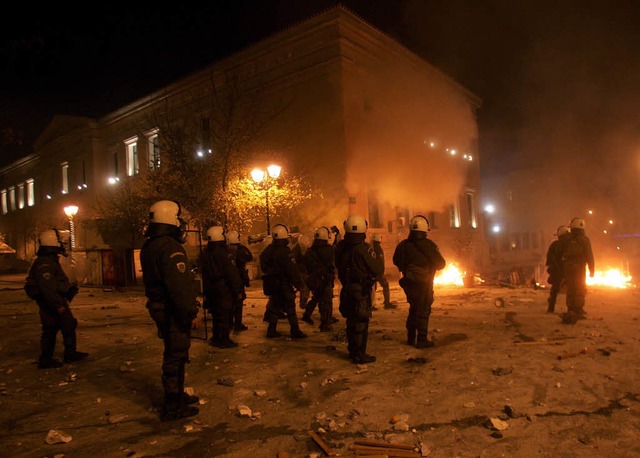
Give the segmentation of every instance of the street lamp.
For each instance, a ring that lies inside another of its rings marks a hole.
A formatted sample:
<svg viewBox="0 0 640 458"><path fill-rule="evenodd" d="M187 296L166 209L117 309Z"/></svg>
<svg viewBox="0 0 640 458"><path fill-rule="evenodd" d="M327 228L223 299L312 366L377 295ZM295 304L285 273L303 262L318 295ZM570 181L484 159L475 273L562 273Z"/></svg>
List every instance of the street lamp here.
<svg viewBox="0 0 640 458"><path fill-rule="evenodd" d="M70 262L72 269L72 276L73 276L72 280L75 280L75 264L73 254L75 247L75 229L73 217L78 213L79 207L74 205L70 205L65 207L64 208L64 212L69 219L70 239Z"/></svg>
<svg viewBox="0 0 640 458"><path fill-rule="evenodd" d="M251 172L251 176L254 181L262 186L265 191L266 211L266 220L267 236L271 235L270 228L269 190L276 184L276 179L280 176L281 168L280 166L271 164L273 165L268 166L266 171L258 168L253 169Z"/></svg>

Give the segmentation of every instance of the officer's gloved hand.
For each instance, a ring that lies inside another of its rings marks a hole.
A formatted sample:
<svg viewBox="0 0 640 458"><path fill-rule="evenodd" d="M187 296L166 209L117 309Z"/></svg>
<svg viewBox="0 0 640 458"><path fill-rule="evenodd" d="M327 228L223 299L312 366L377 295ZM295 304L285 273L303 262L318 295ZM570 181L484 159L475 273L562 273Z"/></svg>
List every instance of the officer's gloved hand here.
<svg viewBox="0 0 640 458"><path fill-rule="evenodd" d="M70 303L77 294L79 290L79 288L77 282L74 282L69 289L67 293L66 298Z"/></svg>

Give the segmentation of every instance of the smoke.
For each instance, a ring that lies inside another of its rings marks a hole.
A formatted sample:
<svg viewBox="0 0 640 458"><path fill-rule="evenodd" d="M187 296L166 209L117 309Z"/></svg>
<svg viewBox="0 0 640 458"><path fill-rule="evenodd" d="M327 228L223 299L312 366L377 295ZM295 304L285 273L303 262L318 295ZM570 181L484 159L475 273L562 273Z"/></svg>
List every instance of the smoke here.
<svg viewBox="0 0 640 458"><path fill-rule="evenodd" d="M351 195L357 195L361 189L373 189L378 201L407 208L436 211L450 205L459 194L469 168L477 165L463 156L476 157L477 134L474 114L465 90L433 67L417 65L407 69L391 62L382 62L360 81L359 88L350 88L359 95L353 99L363 102L364 106L346 110L347 114L355 112L353 118L347 120L347 144L351 154L348 165L348 190Z"/></svg>

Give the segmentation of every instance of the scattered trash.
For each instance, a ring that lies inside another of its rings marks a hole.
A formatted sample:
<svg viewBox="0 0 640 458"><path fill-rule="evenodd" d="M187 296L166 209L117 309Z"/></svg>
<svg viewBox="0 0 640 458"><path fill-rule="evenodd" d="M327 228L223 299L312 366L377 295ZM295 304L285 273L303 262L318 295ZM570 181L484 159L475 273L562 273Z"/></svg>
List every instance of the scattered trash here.
<svg viewBox="0 0 640 458"><path fill-rule="evenodd" d="M492 369L492 371L493 375L498 376L502 376L510 374L513 372L513 367L505 368L499 367Z"/></svg>
<svg viewBox="0 0 640 458"><path fill-rule="evenodd" d="M220 385L231 387L235 386L235 380L231 377L222 377L218 379L217 379L216 383Z"/></svg>
<svg viewBox="0 0 640 458"><path fill-rule="evenodd" d="M427 358L423 357L411 357L407 359L407 362L413 363L424 364L428 362Z"/></svg>

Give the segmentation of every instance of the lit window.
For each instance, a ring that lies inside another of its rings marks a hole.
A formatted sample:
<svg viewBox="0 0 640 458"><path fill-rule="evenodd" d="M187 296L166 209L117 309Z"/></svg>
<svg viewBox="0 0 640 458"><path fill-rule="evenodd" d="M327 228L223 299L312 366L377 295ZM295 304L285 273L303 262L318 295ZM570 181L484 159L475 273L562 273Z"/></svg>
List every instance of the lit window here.
<svg viewBox="0 0 640 458"><path fill-rule="evenodd" d="M27 197L27 205L31 207L35 204L35 192L34 179L29 179L25 181L27 185L26 187Z"/></svg>
<svg viewBox="0 0 640 458"><path fill-rule="evenodd" d="M25 190L24 183L20 183L19 185L18 183L17 196L17 200L18 208L21 209L25 207Z"/></svg>
<svg viewBox="0 0 640 458"><path fill-rule="evenodd" d="M466 194L466 198L468 217L469 224L471 228L477 228L477 221L475 205L474 193L468 191Z"/></svg>
<svg viewBox="0 0 640 458"><path fill-rule="evenodd" d="M2 214L7 214L8 212L7 189L3 189L0 193L0 201Z"/></svg>
<svg viewBox="0 0 640 458"><path fill-rule="evenodd" d="M147 134L148 144L148 166L151 170L160 168L160 158L159 137L156 130L151 133Z"/></svg>
<svg viewBox="0 0 640 458"><path fill-rule="evenodd" d="M16 201L15 188L11 186L8 190L9 194L9 210L11 211L15 211L16 209Z"/></svg>
<svg viewBox="0 0 640 458"><path fill-rule="evenodd" d="M69 190L69 168L68 163L64 162L61 166L62 178L62 193L64 194L68 194Z"/></svg>
<svg viewBox="0 0 640 458"><path fill-rule="evenodd" d="M450 227L457 228L461 227L460 226L460 216L459 207L457 199L456 198L456 202L452 205L450 207L450 212L449 210L450 218Z"/></svg>
<svg viewBox="0 0 640 458"><path fill-rule="evenodd" d="M127 176L133 176L139 174L139 163L137 147L137 138L126 141L126 158Z"/></svg>

